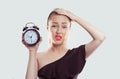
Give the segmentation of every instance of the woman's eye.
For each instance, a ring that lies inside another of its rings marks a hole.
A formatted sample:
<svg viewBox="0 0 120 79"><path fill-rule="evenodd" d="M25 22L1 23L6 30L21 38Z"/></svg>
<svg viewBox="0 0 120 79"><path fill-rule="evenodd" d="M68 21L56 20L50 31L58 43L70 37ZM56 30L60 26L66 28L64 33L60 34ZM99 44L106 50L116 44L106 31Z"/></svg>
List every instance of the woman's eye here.
<svg viewBox="0 0 120 79"><path fill-rule="evenodd" d="M58 27L56 25L52 25L52 27Z"/></svg>
<svg viewBox="0 0 120 79"><path fill-rule="evenodd" d="M62 26L63 28L67 28L67 26Z"/></svg>

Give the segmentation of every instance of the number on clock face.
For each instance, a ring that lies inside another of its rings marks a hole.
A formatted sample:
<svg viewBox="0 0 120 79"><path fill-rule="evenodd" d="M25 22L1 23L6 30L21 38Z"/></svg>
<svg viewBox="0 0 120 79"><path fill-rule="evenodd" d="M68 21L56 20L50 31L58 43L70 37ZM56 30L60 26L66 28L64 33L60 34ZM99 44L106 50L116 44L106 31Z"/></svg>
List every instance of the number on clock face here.
<svg viewBox="0 0 120 79"><path fill-rule="evenodd" d="M33 44L37 42L38 37L36 32L32 30L30 30L26 32L24 36L25 42L29 44Z"/></svg>

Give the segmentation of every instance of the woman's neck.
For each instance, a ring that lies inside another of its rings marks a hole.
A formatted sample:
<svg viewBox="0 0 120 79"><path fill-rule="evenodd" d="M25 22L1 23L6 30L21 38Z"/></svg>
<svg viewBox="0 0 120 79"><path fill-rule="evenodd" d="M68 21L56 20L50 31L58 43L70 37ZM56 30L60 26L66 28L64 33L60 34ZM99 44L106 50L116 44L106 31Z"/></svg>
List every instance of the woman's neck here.
<svg viewBox="0 0 120 79"><path fill-rule="evenodd" d="M49 50L55 52L60 52L58 53L64 52L68 50L67 46L64 44L59 45L51 44L51 47L50 45Z"/></svg>

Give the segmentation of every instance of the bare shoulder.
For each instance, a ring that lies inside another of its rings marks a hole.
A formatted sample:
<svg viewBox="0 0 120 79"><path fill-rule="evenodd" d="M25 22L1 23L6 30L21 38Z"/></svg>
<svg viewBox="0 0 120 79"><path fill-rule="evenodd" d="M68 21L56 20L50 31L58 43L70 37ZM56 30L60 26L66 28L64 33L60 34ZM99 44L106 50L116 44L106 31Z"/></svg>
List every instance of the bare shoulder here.
<svg viewBox="0 0 120 79"><path fill-rule="evenodd" d="M37 53L37 55L38 66L39 70L45 63L46 59L46 54L47 56L46 52L41 52Z"/></svg>
<svg viewBox="0 0 120 79"><path fill-rule="evenodd" d="M38 60L44 58L46 54L46 52L38 52L37 55Z"/></svg>
<svg viewBox="0 0 120 79"><path fill-rule="evenodd" d="M37 56L41 56L44 55L44 52L39 52L38 51Z"/></svg>

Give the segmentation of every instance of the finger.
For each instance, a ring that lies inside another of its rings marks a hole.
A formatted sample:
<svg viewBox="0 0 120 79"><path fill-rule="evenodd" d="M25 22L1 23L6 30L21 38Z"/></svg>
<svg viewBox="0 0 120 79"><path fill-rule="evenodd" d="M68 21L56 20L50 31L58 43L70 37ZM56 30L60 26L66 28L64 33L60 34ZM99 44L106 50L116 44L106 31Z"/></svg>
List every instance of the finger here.
<svg viewBox="0 0 120 79"><path fill-rule="evenodd" d="M40 38L38 42L41 42L42 41L42 37L40 35Z"/></svg>
<svg viewBox="0 0 120 79"><path fill-rule="evenodd" d="M20 41L24 44L25 44L23 39Z"/></svg>
<svg viewBox="0 0 120 79"><path fill-rule="evenodd" d="M42 37L40 37L40 39L37 44L38 46L42 41Z"/></svg>

